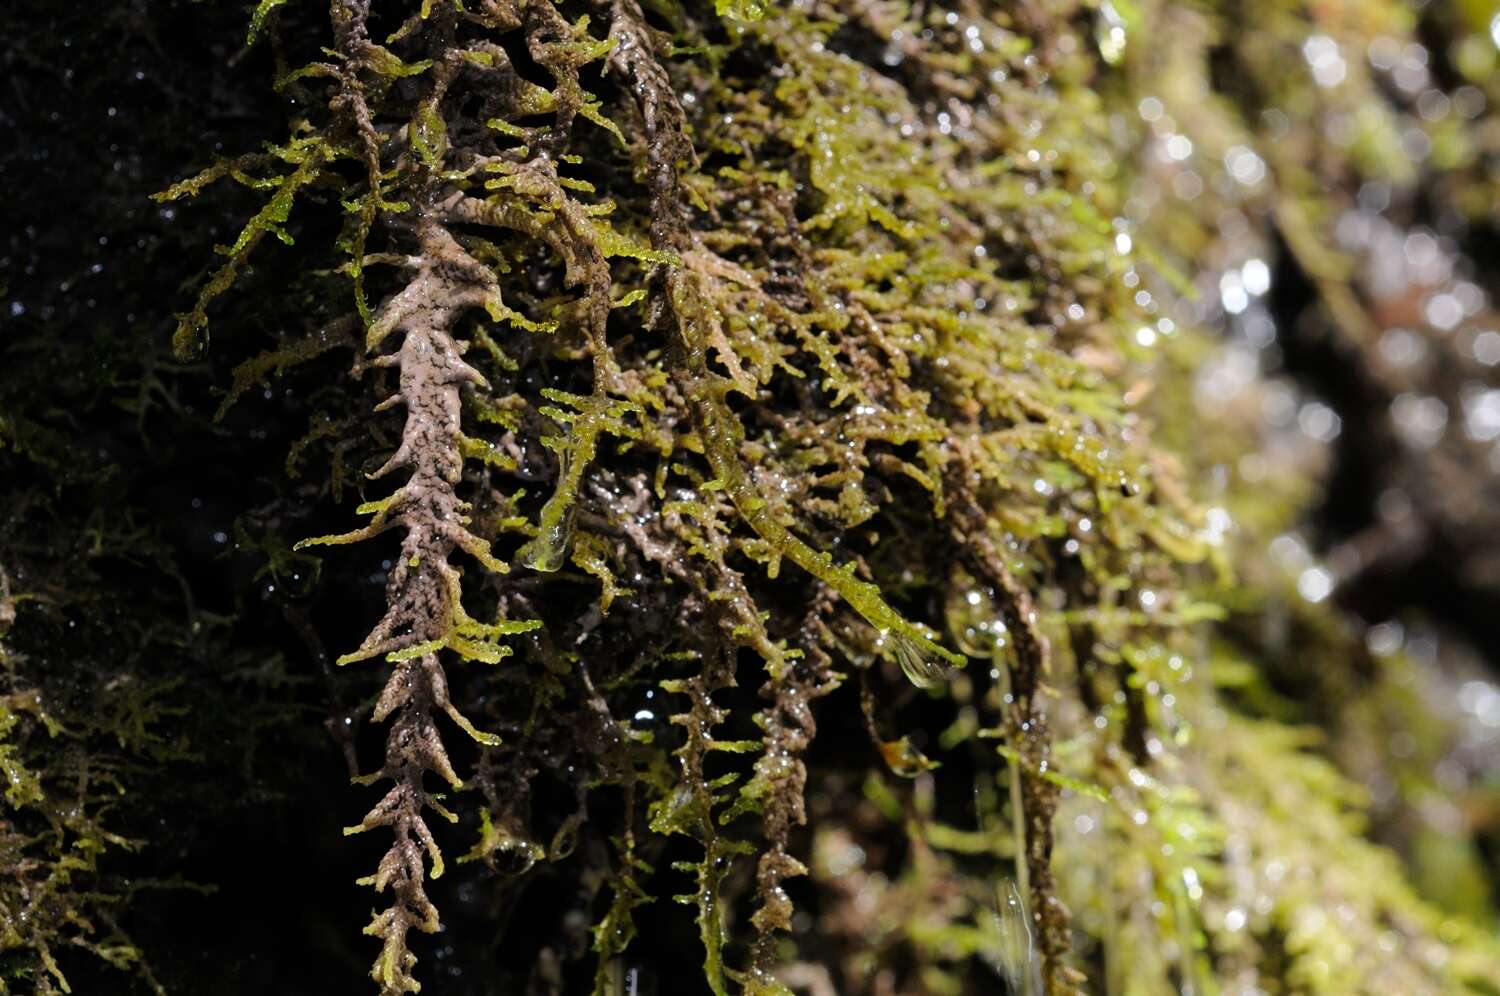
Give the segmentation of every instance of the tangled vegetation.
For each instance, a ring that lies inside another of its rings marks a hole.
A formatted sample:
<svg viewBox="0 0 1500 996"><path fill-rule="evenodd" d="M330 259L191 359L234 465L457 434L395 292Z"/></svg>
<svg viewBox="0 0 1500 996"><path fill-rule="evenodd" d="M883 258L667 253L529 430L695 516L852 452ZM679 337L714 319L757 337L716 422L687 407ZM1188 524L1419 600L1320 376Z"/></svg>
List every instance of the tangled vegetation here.
<svg viewBox="0 0 1500 996"><path fill-rule="evenodd" d="M174 11L239 54L174 71L230 80L216 96L164 85L162 119L195 123L144 172L203 167L154 193L158 215L187 231L115 280L145 288L167 258L178 317L168 359L160 329L77 322L77 343L50 334L70 316L13 298L0 428L8 517L0 526L0 857L0 992L93 992L131 978L147 991L355 991L361 958L377 992L824 994L1500 994L1494 909L1494 761L1459 759L1462 723L1437 705L1419 652L1332 603L1392 542L1391 493L1457 546L1474 517L1422 488L1484 464L1493 432L1418 441L1427 397L1484 405L1487 278L1457 262L1395 303L1377 224L1421 235L1454 261L1493 232L1500 77L1484 4L1024 0L998 5L837 0L421 0L260 0L253 10ZM1383 521L1318 559L1307 518L1328 472L1339 416L1325 403L1298 403L1276 368L1322 350L1366 362L1343 412L1390 409L1402 449L1379 490ZM1390 370L1391 329L1453 355L1444 388L1411 387ZM167 904L210 910L206 955L199 965ZM312 970L278 965L265 951L293 932ZM143 6L88 36L98 45L151 21ZM326 876L359 860L361 895L341 900ZM162 503L205 490L211 525ZM374 904L363 940L331 910ZM1490 816L1456 819L1455 783Z"/></svg>

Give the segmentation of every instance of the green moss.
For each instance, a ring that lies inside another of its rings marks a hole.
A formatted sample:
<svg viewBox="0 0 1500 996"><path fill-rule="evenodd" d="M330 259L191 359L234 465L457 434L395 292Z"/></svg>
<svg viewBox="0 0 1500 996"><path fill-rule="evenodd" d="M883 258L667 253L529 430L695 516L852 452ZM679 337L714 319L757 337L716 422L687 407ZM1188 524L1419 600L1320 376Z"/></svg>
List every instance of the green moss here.
<svg viewBox="0 0 1500 996"><path fill-rule="evenodd" d="M995 9L840 5L655 5L669 32L624 0L598 25L576 4L423 5L380 47L357 5L334 4L332 61L283 77L284 87L326 87L285 147L213 167L159 195L174 200L231 177L265 197L180 324L179 350L203 341L209 310L268 232L289 243L290 213L331 194L341 213L333 246L296 246L310 267L338 259L366 347L326 418L372 456L370 479L405 471L393 493L361 501L362 529L300 541L295 549L372 542L392 552L384 617L339 664L380 659L391 669L373 715L395 725L379 772L390 792L351 832L386 826L396 839L369 886L392 897L367 930L383 942L371 976L389 996L418 988L408 931L439 929L422 881L444 869L426 809L479 828L466 860L574 875L586 902L615 878L592 912L595 991L621 985L641 906L675 889L696 920L704 986L714 993L789 993L788 971L823 964L848 988L961 993L1000 972L1014 992L1209 993L1242 983L1278 992L1485 992L1500 965L1493 940L1417 896L1394 858L1365 839L1357 794L1306 731L1323 715L1266 717L1272 656L1236 628L1280 597L1257 552L1293 519L1303 499L1288 482L1219 484L1258 442L1194 409L1194 377L1219 347L1192 319L1188 293L1228 212L1267 217L1331 314L1354 331L1362 319L1323 178L1412 184L1416 168L1394 164L1395 114L1362 76L1340 89L1287 73L1315 33L1411 32L1404 7L1368 3L1369 26L1321 23L1338 15L1285 1L1247 29L1219 6L1124 3ZM1201 164L1196 205L1149 210L1167 183L1141 152L1140 100L1159 102L1209 165L1254 155L1251 171ZM870 743L832 763L813 760L814 704L854 674ZM242 362L226 403L340 345L323 333ZM1262 134L1271 107L1284 116L1341 115L1351 141L1330 161L1315 136L1280 143ZM1303 646L1333 673L1347 647L1329 609L1305 606ZM542 770L573 792L578 811L557 821L530 811L531 782ZM827 931L798 929L785 881L809 873ZM459 777L442 744L438 712L477 741L472 776ZM1462 135L1433 130L1437 170L1478 169ZM423 785L429 773L484 800L450 813ZM1211 92L1218 58L1247 71L1244 91ZM619 821L575 849L591 802ZM489 664L453 682L444 667L454 660Z"/></svg>

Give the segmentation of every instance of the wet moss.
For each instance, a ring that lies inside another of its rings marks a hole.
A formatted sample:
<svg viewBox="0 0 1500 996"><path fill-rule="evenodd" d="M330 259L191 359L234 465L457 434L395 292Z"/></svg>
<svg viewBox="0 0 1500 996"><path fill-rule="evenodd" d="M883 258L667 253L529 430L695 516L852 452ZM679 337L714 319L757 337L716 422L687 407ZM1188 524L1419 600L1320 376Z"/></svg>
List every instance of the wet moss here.
<svg viewBox="0 0 1500 996"><path fill-rule="evenodd" d="M329 723L358 783L385 793L346 834L386 833L373 875L373 982L386 995L443 986L455 945L420 941L449 923L482 923L502 991L632 993L647 968L672 992L1105 992L1488 993L1500 977L1484 896L1418 892L1394 853L1370 841L1356 779L1386 716L1436 744L1444 725L1409 694L1410 659L1370 656L1315 586L1329 581L1304 547L1290 579L1274 553L1308 501L1306 455L1281 460L1249 406L1220 405L1221 370L1264 389L1236 348L1231 292L1279 245L1339 334L1358 344L1377 333L1338 220L1365 184L1408 187L1438 176L1462 215L1484 215L1486 135L1409 114L1349 52L1420 30L1404 5L1272 3L1263 11L1149 2L907 5L437 0L388 8L347 0L321 7L264 0L250 14L246 44L272 61L288 122L261 151L220 160L157 196L159 202L253 197L177 324L178 360L219 364L221 434L292 384L308 398L277 416L269 502L244 508L236 545L323 664ZM127 792L132 765L189 765L171 683L123 678L97 727L41 709L37 664L11 667L0 722L10 856L0 887L0 980L66 989L54 949L68 943L155 983L107 912L134 896L100 856L137 847L110 826L105 790ZM67 418L0 419L7 458L44 468L58 490L110 477L70 457ZM1492 89L1471 13L1443 10L1421 30L1452 30L1454 71ZM252 346L259 265L296 274ZM0 564L66 561L13 531ZM114 521L89 526L100 545L148 549ZM40 930L15 913L39 894L61 910ZM84 758L110 773L61 806ZM360 593L304 611L293 602L338 588ZM1411 792L1435 791L1416 762L1399 768ZM360 717L382 726L383 745L360 741ZM7 592L0 621L27 611ZM210 324L231 331L205 355Z"/></svg>

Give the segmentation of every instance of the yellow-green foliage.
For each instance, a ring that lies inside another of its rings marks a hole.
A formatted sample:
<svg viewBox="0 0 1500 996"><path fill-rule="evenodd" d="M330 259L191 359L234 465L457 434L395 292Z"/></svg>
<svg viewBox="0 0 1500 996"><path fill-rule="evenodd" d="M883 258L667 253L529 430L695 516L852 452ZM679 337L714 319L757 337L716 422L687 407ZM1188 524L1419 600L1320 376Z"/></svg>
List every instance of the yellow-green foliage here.
<svg viewBox="0 0 1500 996"><path fill-rule="evenodd" d="M13 591L8 573L0 566L0 777L4 784L0 826L0 993L74 993L60 960L77 949L161 992L140 950L118 924L116 912L144 882L126 883L103 867L113 858L142 844L113 831L112 807L132 786L131 779L141 764L165 761L174 751L155 734L162 708L157 693L127 681L97 698L66 725L55 715L42 692L24 682L31 663L8 642L19 612L43 612L34 593Z"/></svg>
<svg viewBox="0 0 1500 996"><path fill-rule="evenodd" d="M1315 166L1328 163L1296 143L1256 139L1258 103L1310 118L1324 99L1353 107L1347 168L1410 182L1391 160L1386 106L1356 78L1325 90L1286 70L1315 31L1409 32L1409 11L1384 4L1273 4L1244 26L1210 7L1160 3L651 5L659 31L633 0L588 9L543 0L398 5L384 44L371 39L362 4L331 4L334 47L318 62L282 76L316 111L270 152L211 168L160 196L192 195L221 175L267 193L179 329L179 347L201 341L210 306L268 232L288 241L293 208L315 189L343 210L345 310L358 316L366 337L340 418L410 476L357 508L364 528L301 545L377 541L398 525L404 534L386 584L387 613L342 663L382 658L392 667L374 716L393 723L383 767L390 793L351 831L390 827L396 842L367 884L393 895L366 932L382 938L372 976L385 994L417 991L407 930L436 931L440 914L422 889L443 870L426 809L458 822L479 806L472 859L582 862L573 850L589 798L618 791L628 802L588 858L593 890L615 879L595 911L596 992L609 992L653 894L675 894L695 910L704 979L673 991L782 993L809 963L826 962L848 991L975 992L1005 976L1017 991L1109 994L1493 992L1500 956L1483 930L1446 917L1407 887L1395 857L1363 839L1357 794L1302 727L1256 717L1257 661L1235 655L1232 613L1255 610L1234 573L1283 525L1301 496L1244 482L1216 492L1208 469L1256 444L1227 426L1202 439L1191 379L1216 348L1193 326L1177 269L1196 270L1214 224L1208 205L1223 196L1277 218L1289 247L1335 311L1350 307ZM1142 213L1128 207L1158 182L1142 157L1137 102L1148 96L1172 113L1209 161L1253 144L1269 174L1244 197L1205 193L1202 204ZM856 693L870 738L864 771L820 770L803 755L814 742L814 700L857 684L819 708L847 708ZM549 846L529 837L529 773L550 770L579 796ZM1255 95L1210 94L1206 50L1231 48L1258 75ZM241 367L230 400L250 383L325 352L323 337L271 351ZM480 753L472 778L450 763L434 718L438 711L475 737ZM784 882L810 875L828 929L797 929ZM659 731L630 705L643 686L677 710ZM462 708L445 659L498 665L472 681ZM883 867L863 868L882 831L905 842ZM423 782L439 775L452 789L478 789L449 808ZM278 3L261 3L253 32L270 31ZM718 734L754 719L752 741ZM299 244L311 267L337 254Z"/></svg>

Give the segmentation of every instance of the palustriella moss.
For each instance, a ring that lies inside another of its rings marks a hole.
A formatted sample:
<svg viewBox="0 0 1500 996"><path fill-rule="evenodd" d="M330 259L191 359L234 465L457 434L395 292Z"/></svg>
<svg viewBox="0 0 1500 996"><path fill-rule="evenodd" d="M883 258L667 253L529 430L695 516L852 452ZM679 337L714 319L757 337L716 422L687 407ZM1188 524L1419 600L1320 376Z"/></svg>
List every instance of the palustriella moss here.
<svg viewBox="0 0 1500 996"><path fill-rule="evenodd" d="M262 0L244 22L232 85L263 93L278 129L198 157L155 200L186 218L230 215L179 297L174 366L129 368L130 389L214 379L217 422L175 411L204 440L251 433L278 453L235 515L234 544L308 659L184 690L171 661L226 654L253 670L258 636L157 592L108 593L121 577L87 569L111 545L162 580L177 571L170 541L71 498L43 544L30 526L0 533L6 876L0 880L0 987L68 991L67 948L158 988L173 954L130 941L129 912L147 882L124 859L154 841L106 828L221 754L194 741L252 685L246 744L329 729L354 785L328 780L351 836L382 838L360 884L376 897L369 925L343 924L379 992L631 992L734 993L1496 993L1500 983L1491 897L1430 882L1370 832L1361 782L1393 717L1429 760L1451 734L1403 653L1371 653L1357 624L1329 604L1312 554L1286 555L1325 454L1311 446L1279 461L1257 418L1214 394L1240 311L1203 306L1230 273L1244 295L1248 258L1295 276L1331 334L1358 345L1379 319L1339 220L1373 183L1396 192L1430 182L1448 212L1485 224L1494 123L1412 113L1379 77L1385 49L1449 38L1456 88L1498 91L1471 40L1489 28L1464 5L1181 4L1160 2L812 3ZM0 427L5 461L47 475L17 522L38 522L67 488L108 505L112 472L69 441L78 423L20 388ZM126 608L61 639L71 605L99 597ZM1396 764L1407 796L1436 798L1429 770ZM110 402L122 383L71 389L81 412ZM263 425L267 401L295 388L298 405ZM1448 859L1477 868L1481 851L1466 835ZM483 932L501 953L451 953ZM453 959L494 972L443 975Z"/></svg>

